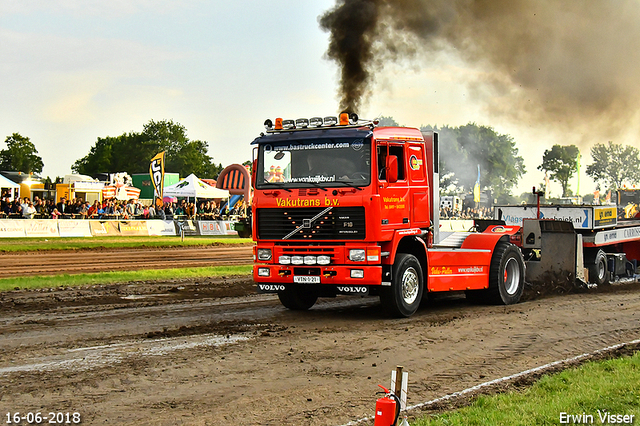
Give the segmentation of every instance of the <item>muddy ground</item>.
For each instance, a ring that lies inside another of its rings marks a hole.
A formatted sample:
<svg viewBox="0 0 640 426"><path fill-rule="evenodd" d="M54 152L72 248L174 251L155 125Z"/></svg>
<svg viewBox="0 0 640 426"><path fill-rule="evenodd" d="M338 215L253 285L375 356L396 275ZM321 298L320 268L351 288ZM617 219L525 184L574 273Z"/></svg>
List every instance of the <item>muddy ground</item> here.
<svg viewBox="0 0 640 426"><path fill-rule="evenodd" d="M543 291L528 289L528 300L513 306L482 306L470 304L459 294L433 299L410 319L391 319L382 315L376 297L323 299L308 312L286 311L272 295L255 295L249 276L192 281L171 280L103 286L0 293L0 414L6 423L6 413L80 413L83 424L186 425L340 425L373 415L379 383L388 386L391 370L401 364L409 374L409 405L417 404L488 381L545 364L640 338L640 285L615 285L607 288L567 292L564 286L551 285ZM445 409L456 400L434 407ZM415 409L410 416L421 414Z"/></svg>

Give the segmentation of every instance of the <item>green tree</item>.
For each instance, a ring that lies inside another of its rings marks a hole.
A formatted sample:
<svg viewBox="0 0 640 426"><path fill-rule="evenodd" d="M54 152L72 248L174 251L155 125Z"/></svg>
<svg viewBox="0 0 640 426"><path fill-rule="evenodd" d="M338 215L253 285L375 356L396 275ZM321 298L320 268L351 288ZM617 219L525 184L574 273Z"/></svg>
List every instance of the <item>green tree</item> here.
<svg viewBox="0 0 640 426"><path fill-rule="evenodd" d="M170 120L156 121L152 120L144 126L142 133L130 133L115 137L99 138L88 154L74 163L72 170L78 173L90 174L124 171L131 173L148 173L150 159L159 152L165 151L165 170L178 173L183 176L193 173L199 177L208 178L216 178L222 169L222 164L216 165L208 154L208 142L197 140L192 141L188 139L185 127Z"/></svg>
<svg viewBox="0 0 640 426"><path fill-rule="evenodd" d="M8 148L0 151L0 169L7 171L17 171L25 173L40 173L43 168L43 162L41 157L37 155L38 152L35 146L28 137L23 137L18 133L14 133L4 140Z"/></svg>
<svg viewBox="0 0 640 426"><path fill-rule="evenodd" d="M636 184L640 181L640 152L637 148L630 146L624 146L610 141L606 144L600 143L593 146L590 151L594 163L587 166L586 173L596 181L603 182L611 189L615 190L621 188L623 183Z"/></svg>
<svg viewBox="0 0 640 426"><path fill-rule="evenodd" d="M390 116L386 117L387 116L381 116L379 119L379 126L386 127L395 127L399 126L398 122Z"/></svg>
<svg viewBox="0 0 640 426"><path fill-rule="evenodd" d="M562 187L562 197L569 196L568 191L568 182L573 176L577 169L577 164L579 153L579 149L574 145L565 146L555 145L549 150L544 151L542 164L538 166L538 170L549 172L549 178L560 183Z"/></svg>
<svg viewBox="0 0 640 426"><path fill-rule="evenodd" d="M458 192L471 192L478 178L478 165L480 168L480 188L484 191L488 190L492 192L492 196L500 202L510 202L513 198L511 191L525 171L524 160L519 154L512 137L508 135L498 134L493 128L470 123L456 128L445 126L440 128L428 125L420 127L422 131L435 131L439 132L440 184L445 191L450 191L454 188L458 188Z"/></svg>

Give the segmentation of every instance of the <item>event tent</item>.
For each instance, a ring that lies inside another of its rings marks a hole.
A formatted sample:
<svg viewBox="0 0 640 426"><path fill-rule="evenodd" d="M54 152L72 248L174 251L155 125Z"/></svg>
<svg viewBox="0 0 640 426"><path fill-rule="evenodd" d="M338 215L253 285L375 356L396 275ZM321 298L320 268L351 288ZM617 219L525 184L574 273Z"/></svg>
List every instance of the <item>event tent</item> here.
<svg viewBox="0 0 640 426"><path fill-rule="evenodd" d="M19 194L20 185L1 175L0 176L0 189L10 189L11 191L11 197L14 198L20 195Z"/></svg>
<svg viewBox="0 0 640 426"><path fill-rule="evenodd" d="M183 180L173 185L164 187L163 196L168 196L188 198L192 198L225 199L229 197L229 191L216 188L203 182L192 173Z"/></svg>

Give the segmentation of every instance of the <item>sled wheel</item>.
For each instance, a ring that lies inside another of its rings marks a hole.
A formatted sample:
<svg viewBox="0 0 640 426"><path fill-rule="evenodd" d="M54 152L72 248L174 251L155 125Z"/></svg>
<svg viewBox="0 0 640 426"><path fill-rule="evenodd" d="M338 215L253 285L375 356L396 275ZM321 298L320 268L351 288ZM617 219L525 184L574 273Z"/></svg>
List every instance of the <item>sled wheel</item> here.
<svg viewBox="0 0 640 426"><path fill-rule="evenodd" d="M316 302L318 297L316 292L312 289L302 286L292 285L294 286L287 286L284 291L279 291L278 294L279 299L283 306L292 310L309 310Z"/></svg>
<svg viewBox="0 0 640 426"><path fill-rule="evenodd" d="M609 283L609 277L607 261L606 253L602 250L598 250L593 260L593 263L588 264L589 276L589 281L598 285L605 285Z"/></svg>
<svg viewBox="0 0 640 426"><path fill-rule="evenodd" d="M508 305L517 303L522 295L524 287L525 267L523 256L518 247L510 243L503 242L499 242L494 251L491 262L489 276L489 288L487 294L487 301L491 303Z"/></svg>
<svg viewBox="0 0 640 426"><path fill-rule="evenodd" d="M393 274L391 286L382 288L380 296L381 303L385 312L394 317L408 317L415 313L419 306L422 298L423 288L423 274L421 266L415 256L409 254L401 253L397 255L396 260L393 266Z"/></svg>

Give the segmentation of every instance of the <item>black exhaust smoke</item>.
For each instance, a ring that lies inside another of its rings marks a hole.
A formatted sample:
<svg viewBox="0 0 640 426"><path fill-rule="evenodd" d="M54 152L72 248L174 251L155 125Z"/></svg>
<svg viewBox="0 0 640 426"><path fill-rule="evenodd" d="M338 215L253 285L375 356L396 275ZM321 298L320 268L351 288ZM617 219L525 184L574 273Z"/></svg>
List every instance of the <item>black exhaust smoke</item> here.
<svg viewBox="0 0 640 426"><path fill-rule="evenodd" d="M640 96L640 10L636 0L582 0L565 2L553 0L339 0L334 7L319 18L320 27L331 34L326 57L337 62L340 68L340 108L357 112L368 100L375 77L389 61L400 63L410 62L412 66L433 67L437 56L448 55L463 59L473 70L463 83L467 85L470 95L485 100L486 109L491 113L516 119L529 124L566 127L576 132L576 124L592 139L593 127L605 125L610 137L616 126L621 130L638 120L640 105L637 100Z"/></svg>

